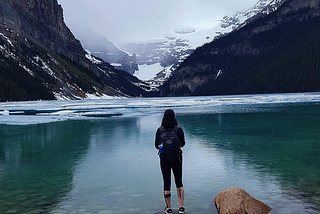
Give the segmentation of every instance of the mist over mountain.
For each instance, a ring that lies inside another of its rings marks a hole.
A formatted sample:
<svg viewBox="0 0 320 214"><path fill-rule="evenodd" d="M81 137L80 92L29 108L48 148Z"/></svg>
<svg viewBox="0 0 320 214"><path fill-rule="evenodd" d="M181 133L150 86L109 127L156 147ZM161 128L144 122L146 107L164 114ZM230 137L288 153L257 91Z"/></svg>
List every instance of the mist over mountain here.
<svg viewBox="0 0 320 214"><path fill-rule="evenodd" d="M168 79L173 71L198 47L230 32L240 26L245 25L245 21L259 13L269 13L276 9L279 0L252 0L244 1L240 3L235 1L221 2L223 1L213 2L206 1L202 3L196 2L185 2L180 4L170 2L168 5L151 2L144 2L136 1L134 7L140 12L138 16L134 11L121 7L121 2L112 3L108 2L95 2L96 4L85 3L86 1L81 2L76 6L77 10L70 6L69 0L59 0L68 12L67 21L72 30L81 41L85 48L89 50L92 54L101 58L110 63L117 68L127 71L142 80L147 81L153 91L157 91L159 87ZM89 13L93 8L97 11L89 17L84 17L76 14L82 11L84 6L86 6L85 13ZM104 36L110 37L112 42L116 41L118 47L127 53L119 52ZM130 33L126 32L125 27L130 28ZM143 8L148 8L149 11L140 11ZM179 6L173 13L173 7ZM102 20L105 24L97 25ZM122 12L116 14L120 7ZM99 35L92 30L94 28ZM142 33L145 36L139 37ZM132 42L137 39L139 42ZM152 15L150 11L155 11ZM123 39L124 35L128 38Z"/></svg>
<svg viewBox="0 0 320 214"><path fill-rule="evenodd" d="M75 6L71 0L59 0L66 12L66 21L72 30L81 41L85 48L90 50L92 54L105 60L117 68L127 71L140 79L148 82L154 91L167 80L173 70L197 47L211 41L215 36L231 31L232 27L223 29L220 25L224 16L245 11L252 7L256 7L257 0L245 0L241 2L234 0L225 1L219 0L214 2L209 0L201 1L170 1L166 0L161 2L145 1L140 0L132 2L115 1L111 2L98 0L93 3L86 0L79 2ZM123 57L123 53L110 54L107 46L112 49L107 41L98 38L93 31L97 32L107 38L123 51L129 53L129 57ZM79 32L79 28L82 28L87 25L92 29L85 30L91 34ZM259 0L262 2L269 2L272 0ZM238 23L225 24L234 26ZM83 16L83 14L90 14L90 16ZM258 13L254 10L252 14Z"/></svg>
<svg viewBox="0 0 320 214"><path fill-rule="evenodd" d="M94 1L88 0L75 1L73 0L59 0L65 12L65 19L68 26L79 23L88 25L96 32L106 37L117 46L122 43L135 42L143 42L157 38L158 36L163 37L173 32L178 28L193 28L206 29L210 28L224 16L233 14L240 11L244 11L256 4L257 0L226 0L175 0L149 1L143 0L127 1L119 0L115 1L95 0Z"/></svg>
<svg viewBox="0 0 320 214"><path fill-rule="evenodd" d="M223 36L238 28L245 26L248 22L252 22L255 18L268 14L276 10L280 6L281 2L280 0L258 0L255 5L243 11L238 12L230 16L223 16L220 21L213 23L211 27L207 29L181 27L176 29L165 37L157 37L156 39L143 42L133 42L118 45L123 49L135 53L137 57L137 62L139 65L139 71L135 72L134 75L150 84L152 89L156 91L170 76L180 64L182 62L197 48L218 38Z"/></svg>
<svg viewBox="0 0 320 214"><path fill-rule="evenodd" d="M104 36L100 34L93 31L90 27L84 23L82 24L74 24L70 26L74 35L78 38L85 49L90 50L91 54L102 59L118 69L126 71L131 74L138 70L138 66L136 62L136 58L135 54L130 53L123 51L119 49L111 42Z"/></svg>

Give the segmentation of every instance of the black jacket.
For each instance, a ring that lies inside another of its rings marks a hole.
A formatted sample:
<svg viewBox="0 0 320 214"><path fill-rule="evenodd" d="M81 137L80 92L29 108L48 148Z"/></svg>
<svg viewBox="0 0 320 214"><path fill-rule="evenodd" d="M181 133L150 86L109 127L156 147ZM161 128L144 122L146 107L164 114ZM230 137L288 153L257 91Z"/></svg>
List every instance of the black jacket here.
<svg viewBox="0 0 320 214"><path fill-rule="evenodd" d="M185 144L184 134L183 129L179 127L179 129L177 131L177 135L180 143L180 147L183 147ZM160 144L160 134L161 136L160 126L157 130L156 134L155 143L155 148L158 149L158 147Z"/></svg>

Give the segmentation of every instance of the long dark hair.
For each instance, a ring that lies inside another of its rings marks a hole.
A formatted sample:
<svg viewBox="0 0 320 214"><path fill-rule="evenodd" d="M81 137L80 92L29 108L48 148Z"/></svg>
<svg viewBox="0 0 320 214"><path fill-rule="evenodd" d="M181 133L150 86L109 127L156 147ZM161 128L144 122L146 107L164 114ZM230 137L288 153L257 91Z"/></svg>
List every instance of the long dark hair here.
<svg viewBox="0 0 320 214"><path fill-rule="evenodd" d="M161 126L163 126L163 127L171 129L178 125L175 115L174 111L171 109L167 109L169 110L166 110L163 117Z"/></svg>

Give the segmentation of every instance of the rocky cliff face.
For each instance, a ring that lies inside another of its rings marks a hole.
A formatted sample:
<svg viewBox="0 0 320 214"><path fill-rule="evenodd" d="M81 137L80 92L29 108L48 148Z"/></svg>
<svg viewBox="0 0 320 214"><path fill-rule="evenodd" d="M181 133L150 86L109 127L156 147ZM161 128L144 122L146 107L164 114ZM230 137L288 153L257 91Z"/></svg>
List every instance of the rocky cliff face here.
<svg viewBox="0 0 320 214"><path fill-rule="evenodd" d="M11 29L15 32L18 33L20 33L21 29L21 22L16 10L14 10L11 0L0 0L0 9L1 13L0 20L0 25L2 28L6 28Z"/></svg>
<svg viewBox="0 0 320 214"><path fill-rule="evenodd" d="M69 29L65 24L63 18L63 10L56 0L0 0L0 92L0 101L13 100L46 99L82 99L92 95L103 97L104 95L119 96L139 96L146 92L137 85L143 85L143 82L134 77L114 68L108 64L101 61L101 63L95 63L99 60L87 56L79 41L73 35Z"/></svg>
<svg viewBox="0 0 320 214"><path fill-rule="evenodd" d="M47 0L2 0L4 14L3 15L3 27L6 28L12 29L14 33L18 34L26 38L67 57L73 60L85 65L85 53L79 41L75 39L69 28L64 24L63 11L60 5L58 5L57 1Z"/></svg>
<svg viewBox="0 0 320 214"><path fill-rule="evenodd" d="M161 90L161 95L192 95L256 93L293 92L319 90L319 67L316 60L319 56L318 40L315 37L319 28L319 22L320 0L307 0L305 1L295 0L282 1L280 6L276 11L255 17L245 26L196 50L188 59L184 61ZM308 56L303 62L301 55Z"/></svg>

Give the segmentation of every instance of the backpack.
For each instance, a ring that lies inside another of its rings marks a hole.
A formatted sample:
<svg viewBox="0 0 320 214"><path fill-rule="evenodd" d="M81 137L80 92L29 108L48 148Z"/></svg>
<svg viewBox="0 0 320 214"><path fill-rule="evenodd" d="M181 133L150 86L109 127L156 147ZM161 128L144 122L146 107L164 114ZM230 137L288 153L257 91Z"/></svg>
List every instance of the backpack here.
<svg viewBox="0 0 320 214"><path fill-rule="evenodd" d="M167 161L175 161L179 159L180 159L180 143L177 135L177 131L179 128L180 127L176 126L171 130L172 129L165 129L162 125L160 128L161 133L160 136L160 145L163 145L163 147L162 151L160 155L160 158Z"/></svg>

